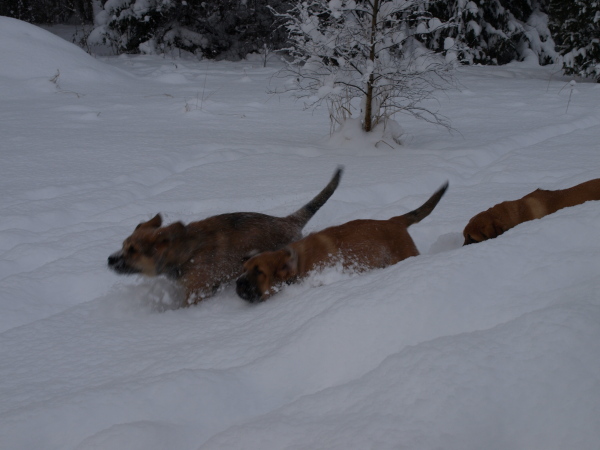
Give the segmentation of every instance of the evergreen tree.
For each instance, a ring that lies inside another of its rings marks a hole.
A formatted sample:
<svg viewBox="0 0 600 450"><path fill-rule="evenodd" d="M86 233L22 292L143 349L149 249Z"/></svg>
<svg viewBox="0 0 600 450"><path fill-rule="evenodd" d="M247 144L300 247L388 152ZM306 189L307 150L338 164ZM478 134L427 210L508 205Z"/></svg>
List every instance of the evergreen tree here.
<svg viewBox="0 0 600 450"><path fill-rule="evenodd" d="M91 23L93 14L92 0L0 0L0 15L14 18L32 23L43 24L55 24L71 22L84 23Z"/></svg>
<svg viewBox="0 0 600 450"><path fill-rule="evenodd" d="M104 4L100 13L96 15L96 27L87 39L89 44L107 43L113 46L117 53L131 53L146 52L163 53L175 49L185 50L207 58L220 58L237 59L245 57L248 53L259 51L265 46L274 47L281 45L284 40L283 32L273 27L273 16L269 7L278 10L289 8L283 0L109 0Z"/></svg>
<svg viewBox="0 0 600 450"><path fill-rule="evenodd" d="M557 44L557 48L563 57L563 69L565 74L592 78L600 83L600 0L573 0L569 1L559 0L550 0L551 25Z"/></svg>
<svg viewBox="0 0 600 450"><path fill-rule="evenodd" d="M505 64L514 60L523 60L533 51L541 63L550 63L555 59L554 43L547 25L547 17L543 12L543 4L537 0L456 0L445 2L434 2L429 9L431 13L445 21L454 22L454 27L447 27L423 38L429 48L455 55L462 63ZM448 45L447 38L451 38L452 47Z"/></svg>

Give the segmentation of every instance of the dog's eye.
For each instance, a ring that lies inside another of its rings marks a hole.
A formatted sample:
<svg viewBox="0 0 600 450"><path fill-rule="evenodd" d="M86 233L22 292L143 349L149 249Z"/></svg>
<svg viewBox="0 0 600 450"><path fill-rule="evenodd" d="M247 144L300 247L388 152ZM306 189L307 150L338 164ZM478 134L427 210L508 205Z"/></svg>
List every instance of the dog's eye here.
<svg viewBox="0 0 600 450"><path fill-rule="evenodd" d="M130 247L127 249L127 253L130 255L132 255L136 253L137 251L134 247Z"/></svg>

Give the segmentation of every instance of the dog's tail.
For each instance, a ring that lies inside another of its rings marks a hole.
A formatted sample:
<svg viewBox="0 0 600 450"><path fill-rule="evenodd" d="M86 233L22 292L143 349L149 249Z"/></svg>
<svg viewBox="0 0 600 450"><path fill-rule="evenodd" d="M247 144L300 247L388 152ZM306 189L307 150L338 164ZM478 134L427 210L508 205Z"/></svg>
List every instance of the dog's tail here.
<svg viewBox="0 0 600 450"><path fill-rule="evenodd" d="M450 183L447 182L437 190L423 205L416 209L412 211L401 216L396 217L391 220L397 219L402 221L407 227L411 225L419 222L429 215L433 210L439 202L445 193Z"/></svg>
<svg viewBox="0 0 600 450"><path fill-rule="evenodd" d="M309 202L301 208L286 218L301 228L309 221L312 217L325 203L332 195L335 191L339 184L339 182L343 173L343 166L338 166L334 175L331 180L323 190Z"/></svg>

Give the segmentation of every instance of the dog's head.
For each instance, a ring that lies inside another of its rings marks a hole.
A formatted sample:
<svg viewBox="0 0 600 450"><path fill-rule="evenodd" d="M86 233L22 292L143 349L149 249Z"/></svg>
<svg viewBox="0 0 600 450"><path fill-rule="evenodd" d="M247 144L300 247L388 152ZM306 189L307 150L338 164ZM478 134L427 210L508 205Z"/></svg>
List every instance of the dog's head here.
<svg viewBox="0 0 600 450"><path fill-rule="evenodd" d="M108 257L108 264L109 268L120 274L143 274L149 276L155 276L166 272L176 264L178 259L178 244L186 233L186 228L180 221L165 227L161 227L163 218L158 214L147 222L140 223L129 237L124 240L121 250Z"/></svg>
<svg viewBox="0 0 600 450"><path fill-rule="evenodd" d="M252 257L244 263L244 273L236 280L236 292L242 298L252 303L266 300L277 291L277 287L286 282L292 281L297 276L297 265L298 257L296 252L292 249L288 247L287 248L275 251L264 252Z"/></svg>
<svg viewBox="0 0 600 450"><path fill-rule="evenodd" d="M494 238L504 233L508 229L503 222L495 215L488 211L483 212L478 214L471 219L463 231L464 241L464 245L475 243Z"/></svg>

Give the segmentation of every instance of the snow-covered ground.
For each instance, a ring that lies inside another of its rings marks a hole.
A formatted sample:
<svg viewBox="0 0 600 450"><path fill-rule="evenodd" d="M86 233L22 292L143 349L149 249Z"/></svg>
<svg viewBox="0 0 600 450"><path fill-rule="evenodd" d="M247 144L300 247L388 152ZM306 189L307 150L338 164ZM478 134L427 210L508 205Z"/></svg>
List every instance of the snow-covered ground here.
<svg viewBox="0 0 600 450"><path fill-rule="evenodd" d="M460 89L439 94L439 109L452 119L455 134L401 116L405 145L395 148L355 134L330 138L327 111L307 112L291 99L265 93L278 66L274 60L264 69L259 59L235 63L141 56L95 59L70 43L36 27L0 17L0 448L13 450L80 449L217 449L598 450L600 433L600 202L589 202L519 226L494 240L462 248L461 232L470 217L500 201L518 198L537 188L560 189L600 176L600 84L578 83L572 91L556 68L521 63L500 67L469 67L458 70ZM339 163L347 167L339 189L306 227L308 232L357 218L386 218L414 209L447 179L451 188L431 215L409 230L422 254L383 270L354 277L331 270L285 290L263 304L251 305L238 298L231 286L198 306L174 310L168 304L177 291L167 280L121 277L107 270L106 259L138 223L161 211L168 221L191 221L227 211L256 211L285 216L321 190Z"/></svg>

